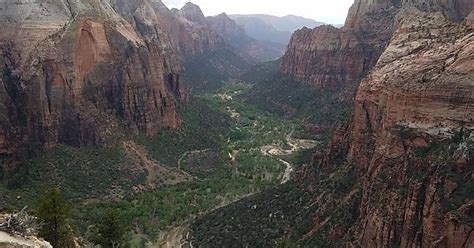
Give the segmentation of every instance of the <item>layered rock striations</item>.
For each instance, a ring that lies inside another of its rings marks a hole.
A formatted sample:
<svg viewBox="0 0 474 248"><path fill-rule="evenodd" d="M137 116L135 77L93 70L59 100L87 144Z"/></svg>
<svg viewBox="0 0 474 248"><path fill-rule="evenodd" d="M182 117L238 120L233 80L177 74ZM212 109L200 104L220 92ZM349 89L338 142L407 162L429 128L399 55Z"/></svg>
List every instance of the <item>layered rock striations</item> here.
<svg viewBox="0 0 474 248"><path fill-rule="evenodd" d="M359 214L353 226L349 226L344 230L342 226L331 227L331 236L333 240L344 238L348 244L359 244L365 247L470 247L474 245L474 225L472 218L474 203L472 192L474 138L474 34L472 25L454 23L440 13L425 13L410 7L402 10L397 16L398 22L393 38L373 69L361 83L356 99L352 120L347 127L336 135L327 155L316 162L319 170L329 172L337 170L339 164L344 163L356 169L358 189L354 188L352 192L360 190L361 198L357 206ZM337 227L349 233L338 232Z"/></svg>
<svg viewBox="0 0 474 248"><path fill-rule="evenodd" d="M224 41L208 24L199 6L188 2L181 10L176 9L170 10L159 0L136 0L132 1L122 0L113 0L112 4L117 11L122 15L141 33L150 39L157 40L166 45L164 50L173 50L183 59L194 55L198 55L225 48L227 45Z"/></svg>
<svg viewBox="0 0 474 248"><path fill-rule="evenodd" d="M387 45L394 31L393 23L396 15L402 6L413 6L425 11L441 11L455 20L461 20L472 10L472 4L461 0L457 1L431 0L401 1L383 0L379 1L365 0L356 0L350 10L345 25L340 29L326 25L314 29L304 28L295 32L291 40L281 64L281 70L298 81L307 82L318 87L335 87L343 85L358 83L375 64Z"/></svg>
<svg viewBox="0 0 474 248"><path fill-rule="evenodd" d="M226 48L228 46L224 39L210 26L203 14L199 6L198 6L189 2L175 13L181 26L177 29L171 28L170 32L173 36L172 40L181 53L185 56L197 55ZM175 34L175 30L179 30L179 32Z"/></svg>
<svg viewBox="0 0 474 248"><path fill-rule="evenodd" d="M165 46L165 50L173 50L178 54L181 61L185 61L194 56L198 56L212 53L223 50L229 50L236 54L249 60L264 60L273 59L281 56L281 52L265 44L260 43L248 36L245 31L226 15L222 14L214 17L205 17L199 6L189 2L180 9L168 9L160 0L137 0L133 1L117 0L113 0L112 4L116 10L130 22L135 28L139 32L150 40L157 40Z"/></svg>
<svg viewBox="0 0 474 248"><path fill-rule="evenodd" d="M272 50L256 43L226 18L206 19L198 6L188 2L181 10L170 10L159 0L111 0L51 1L41 0L12 2L0 1L2 30L0 41L2 79L2 130L0 134L0 150L4 153L11 153L20 149L28 150L32 147L47 148L63 143L78 145L89 144L104 144L109 142L107 137L115 134L117 128L124 126L136 133L152 134L163 127L177 128L180 123L175 111L183 96L179 75L182 62L190 57L227 49L235 52L242 49L247 51L238 54L252 62L255 57L270 56L277 57Z"/></svg>
<svg viewBox="0 0 474 248"><path fill-rule="evenodd" d="M168 44L167 40L150 39L146 34L127 21L110 5L102 1L85 0L77 1L23 1L13 4L9 1L1 1L0 21L2 26L2 32L0 36L1 66L2 73L0 94L1 98L1 136L0 144L2 155L39 148L50 148L62 143L71 145L106 144L115 136L120 127L125 126L135 133L153 134L163 127L176 128L180 125L176 110L182 97L177 60L173 52L164 49Z"/></svg>
<svg viewBox="0 0 474 248"><path fill-rule="evenodd" d="M301 167L294 175L294 181L275 189L241 201L212 213L206 218L199 219L193 227L195 242L200 245L237 243L243 246L271 246L275 241L288 239L303 247L474 247L474 197L473 193L474 159L474 12L469 4L463 7L471 9L470 15L454 15L444 1L394 1L399 7L393 17L389 40L374 65L361 82L355 100L353 115L349 123L336 130L327 150L313 155L313 165ZM330 27L321 27L307 33L323 33L312 38L321 40L312 44L327 47L335 47L328 34L336 36L342 32ZM356 1L357 15L349 16L347 25L356 28L362 28L359 14L365 15L362 6L363 1ZM370 12L372 8L386 7L382 1L365 1L376 5L365 10Z"/></svg>
<svg viewBox="0 0 474 248"><path fill-rule="evenodd" d="M390 38L395 10L386 0L388 6L378 4L369 8L363 8L362 4L369 1L356 1L350 11L344 27L339 29L329 25L320 26L314 29L304 28L297 31L293 34L281 64L281 70L296 80L309 83L319 87L335 87L350 84L359 81L369 69L374 65Z"/></svg>

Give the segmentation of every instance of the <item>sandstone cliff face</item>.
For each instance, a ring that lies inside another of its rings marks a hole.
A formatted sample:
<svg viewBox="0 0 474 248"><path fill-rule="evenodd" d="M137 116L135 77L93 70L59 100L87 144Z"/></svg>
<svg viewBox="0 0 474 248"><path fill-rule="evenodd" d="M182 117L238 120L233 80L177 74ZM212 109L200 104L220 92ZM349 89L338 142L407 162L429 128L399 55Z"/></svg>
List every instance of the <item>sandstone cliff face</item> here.
<svg viewBox="0 0 474 248"><path fill-rule="evenodd" d="M357 95L352 121L345 129L337 133L327 155L316 160L320 170L328 172L335 170L339 164L345 163L355 168L362 196L358 208L359 218L346 234L336 228L331 232L334 239L346 238L348 245L358 244L365 247L472 247L474 243L474 224L472 220L474 205L472 194L474 135L474 36L472 25L452 23L440 13L424 13L415 8L403 8L397 17L398 22L392 40L374 68L362 82Z"/></svg>
<svg viewBox="0 0 474 248"><path fill-rule="evenodd" d="M192 22L194 22L200 24L206 24L206 19L199 6L190 2L188 2L179 10L178 15Z"/></svg>
<svg viewBox="0 0 474 248"><path fill-rule="evenodd" d="M176 44L180 52L185 56L191 56L213 51L227 47L227 45L221 36L210 27L199 6L196 5L189 2L174 15L179 19L180 23L179 32L174 34L173 43ZM175 29L171 28L170 33L173 34Z"/></svg>
<svg viewBox="0 0 474 248"><path fill-rule="evenodd" d="M39 1L25 1L13 4L8 1L1 1L1 17L2 33L0 38L1 64L2 73L0 94L1 98L1 135L0 145L3 154L16 152L36 148L50 148L62 143L73 145L98 144L107 144L122 125L137 133L153 134L163 127L178 128L179 122L176 111L182 95L178 72L179 68L173 53L162 48L167 44L149 38L144 34L136 30L109 5L96 1Z"/></svg>
<svg viewBox="0 0 474 248"><path fill-rule="evenodd" d="M143 35L151 40L157 40L165 46L165 50L174 50L183 59L194 55L198 55L224 48L226 47L226 43L208 24L199 6L188 2L181 10L170 10L159 0L137 0L133 1L123 0L112 0L112 5Z"/></svg>
<svg viewBox="0 0 474 248"><path fill-rule="evenodd" d="M244 200L212 213L196 222L193 227L195 241L200 245L205 246L213 243L228 244L229 240L243 246L271 246L275 241L286 237L303 247L474 247L474 82L474 11L463 18L464 14L453 17L447 5L434 5L450 1L373 1L357 1L346 24L347 28L364 29L369 25L387 25L387 44L366 77L362 80L356 96L353 115L350 122L336 130L327 150L313 155L313 165L303 166L295 173L293 182ZM346 31L324 26L314 30L304 29L296 33L293 39L308 51L324 49L337 60L341 51L339 45ZM388 6L397 12L389 11L392 23L371 23L358 15ZM317 66L329 65L345 73L347 60L334 63L328 58ZM326 75L321 74L321 83L331 79L332 71ZM295 63L303 61L307 53L301 52Z"/></svg>
<svg viewBox="0 0 474 248"><path fill-rule="evenodd" d="M358 83L375 64L389 42L394 30L393 25L395 16L402 6L413 6L425 11L442 11L456 20L461 20L469 13L473 6L465 1L423 0L410 1L388 0L357 0L351 8L343 28L339 29L329 26L323 26L312 29L304 28L294 33L281 64L281 70L298 81L307 82L319 87L330 87Z"/></svg>
<svg viewBox="0 0 474 248"><path fill-rule="evenodd" d="M247 36L243 27L239 26L235 21L230 18L224 13L221 14L216 16L207 17L207 20L211 27L223 37L227 37L225 39L230 41L233 37L243 37ZM249 40L253 40L252 38L248 37L247 39Z"/></svg>
<svg viewBox="0 0 474 248"><path fill-rule="evenodd" d="M390 39L393 27L393 19L396 13L396 9L390 0L384 1L356 1L350 10L344 27L340 29L330 26L321 26L314 29L303 28L294 33L281 64L281 70L298 81L307 82L319 87L335 87L354 83L361 79L375 63Z"/></svg>

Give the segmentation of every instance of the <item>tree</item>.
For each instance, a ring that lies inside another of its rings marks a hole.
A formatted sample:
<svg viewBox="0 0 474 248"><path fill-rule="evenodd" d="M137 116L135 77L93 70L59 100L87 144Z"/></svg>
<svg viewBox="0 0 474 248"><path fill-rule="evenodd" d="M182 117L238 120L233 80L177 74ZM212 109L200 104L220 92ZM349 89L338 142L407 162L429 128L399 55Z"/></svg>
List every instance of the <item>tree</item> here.
<svg viewBox="0 0 474 248"><path fill-rule="evenodd" d="M59 188L54 188L49 190L39 199L36 211L37 218L40 223L39 235L49 242L50 242L53 247L59 247L63 248L74 247L72 236L72 232L69 223L71 209L62 196Z"/></svg>
<svg viewBox="0 0 474 248"><path fill-rule="evenodd" d="M103 213L102 217L99 222L96 226L95 232L91 240L96 244L100 245L105 248L114 248L123 247L125 234L128 232L128 226L125 222L120 214L116 210L108 209Z"/></svg>

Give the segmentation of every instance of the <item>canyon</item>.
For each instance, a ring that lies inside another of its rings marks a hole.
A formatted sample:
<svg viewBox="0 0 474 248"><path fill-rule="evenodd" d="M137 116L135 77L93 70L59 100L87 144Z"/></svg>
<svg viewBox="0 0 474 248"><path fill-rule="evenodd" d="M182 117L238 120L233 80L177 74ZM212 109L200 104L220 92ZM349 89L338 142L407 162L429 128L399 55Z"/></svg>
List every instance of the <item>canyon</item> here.
<svg viewBox="0 0 474 248"><path fill-rule="evenodd" d="M164 127L178 128L180 124L176 110L180 102L185 99L185 93L181 87L179 77L179 67L175 54L163 51L161 47L167 45L166 41L161 43L139 32L110 6L94 1L81 1L71 4L65 1L54 3L34 1L12 5L6 1L2 1L2 25L4 31L1 38L2 58L2 136L2 150L8 154L27 153L34 148L47 149L54 147L61 143L79 146L88 144L107 145L123 124L133 132L138 133L152 134Z"/></svg>
<svg viewBox="0 0 474 248"><path fill-rule="evenodd" d="M362 189L358 225L350 229L364 247L377 247L397 244L403 247L468 247L473 245L472 223L468 221L473 210L472 199L449 205L459 193L469 189L472 176L472 129L474 125L471 117L474 110L472 54L474 55L472 26L453 23L439 13L424 13L414 8L408 8L399 13L400 21L390 43L368 76L362 81L357 95L352 120L342 136L334 139L343 143L332 144L328 157L316 161L322 170L330 170L339 161L331 155L344 154L346 162L355 166ZM450 147L443 151L432 149L436 145ZM427 151L420 155L419 150ZM385 196L379 195L382 190Z"/></svg>
<svg viewBox="0 0 474 248"><path fill-rule="evenodd" d="M160 0L143 0L15 1L2 0L0 4L0 71L0 210L17 209L34 202L45 188L60 186L67 201L74 204L69 228L74 228L78 246L92 245L91 233L102 213L112 209L119 212L129 232L123 238L139 247L154 247L163 244L187 244L194 247L271 247L283 245L309 247L474 247L474 65L474 6L470 0L355 0L342 28L293 17L298 23L284 23L295 31L282 58L280 48L254 37L242 23L246 17L224 14L206 17L199 6L189 2L180 9L169 9ZM8 242L37 242L35 237L25 241L3 235Z"/></svg>
<svg viewBox="0 0 474 248"><path fill-rule="evenodd" d="M374 1L357 0L350 9L344 26L340 29L330 25L324 25L313 29L307 28L300 29L293 34L290 43L281 63L281 70L296 80L309 83L319 87L338 87L359 82L376 63L388 44L395 30L394 24L401 8L410 5L429 11L441 11L455 20L464 19L470 12L472 4L465 1L418 1Z"/></svg>
<svg viewBox="0 0 474 248"><path fill-rule="evenodd" d="M341 30L331 26L324 26L313 29L303 28L294 34L280 65L282 71L293 78L318 88L339 88L345 84L359 84L350 121L337 128L326 150L315 152L312 165L304 166L295 173L294 182L219 210L197 221L192 228L195 233L193 241L199 245L217 244L226 246L233 242L245 245L269 246L276 240L312 247L469 247L474 245L472 215L473 137L474 89L472 5L466 2L410 1L356 1L350 11L345 25Z"/></svg>
<svg viewBox="0 0 474 248"><path fill-rule="evenodd" d="M160 1L137 0L131 1L114 0L108 4L86 0L75 3L64 1L53 3L38 1L23 2L13 5L7 1L1 2L2 8L1 22L4 27L1 39L2 61L2 105L2 124L0 145L2 154L9 155L30 153L36 149L48 149L61 144L76 145L107 145L114 142L115 136L123 126L133 133L155 134L162 128L180 128L180 122L177 111L182 102L186 102L187 94L181 84L182 61L190 57L220 50L233 50L251 61L273 58L279 55L247 36L231 19L224 15L214 23L222 23L221 27L212 23L213 17L206 19L197 5L189 3L179 10L170 10Z"/></svg>

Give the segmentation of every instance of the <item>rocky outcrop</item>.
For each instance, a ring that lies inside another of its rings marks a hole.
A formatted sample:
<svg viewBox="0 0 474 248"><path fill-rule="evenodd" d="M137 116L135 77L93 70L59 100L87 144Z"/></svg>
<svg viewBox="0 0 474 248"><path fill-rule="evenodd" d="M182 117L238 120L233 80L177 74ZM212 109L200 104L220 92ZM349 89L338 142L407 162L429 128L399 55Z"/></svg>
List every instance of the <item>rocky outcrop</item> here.
<svg viewBox="0 0 474 248"><path fill-rule="evenodd" d="M109 5L99 1L80 0L82 1L23 1L13 4L9 1L1 1L0 21L2 26L2 32L0 36L1 66L2 74L0 91L1 101L1 135L0 145L3 154L39 148L50 148L62 143L71 145L106 144L115 138L122 124L135 133L153 134L164 127L178 128L180 124L176 109L183 96L179 76L179 66L174 52L164 49L169 42L151 38L145 31L128 22ZM138 1L127 1L132 4Z"/></svg>
<svg viewBox="0 0 474 248"><path fill-rule="evenodd" d="M187 2L178 12L179 16L180 16L192 22L204 25L206 24L206 19L199 6L190 2Z"/></svg>
<svg viewBox="0 0 474 248"><path fill-rule="evenodd" d="M265 44L258 42L247 35L244 30L225 14L206 18L198 5L189 2L180 9L175 9L169 10L160 0L138 0L130 2L123 0L114 0L112 4L141 34L151 40L156 40L165 45L165 49L176 51L180 59L184 61L192 57L215 52L221 50L230 50L250 61L255 60L263 61L281 56L281 51Z"/></svg>
<svg viewBox="0 0 474 248"><path fill-rule="evenodd" d="M41 240L36 237L32 236L24 237L13 235L0 231L0 247L9 248L52 248L52 246L47 242L43 240Z"/></svg>
<svg viewBox="0 0 474 248"><path fill-rule="evenodd" d="M294 33L281 64L281 70L298 81L307 82L318 87L336 87L342 85L358 83L375 64L390 40L394 31L393 25L396 15L402 6L413 6L425 11L441 11L450 16L455 20L461 20L468 14L473 7L465 1L424 0L408 1L401 1L383 0L379 1L365 0L357 0L351 8L343 28L339 29L329 26L323 26L312 29L304 28Z"/></svg>
<svg viewBox="0 0 474 248"><path fill-rule="evenodd" d="M425 13L411 7L404 7L397 17L397 28L391 41L374 68L362 82L357 95L352 120L345 130L336 135L327 155L317 160L320 170L328 172L335 171L342 162L355 168L359 187L362 191L362 199L358 206L360 215L352 227L348 227L348 235L341 232L332 232L334 240L344 238L348 244L359 244L364 247L469 247L474 245L474 224L472 220L474 201L471 194L473 173L474 129L474 80L474 35L472 27L452 22L440 13Z"/></svg>
<svg viewBox="0 0 474 248"><path fill-rule="evenodd" d="M203 14L199 6L198 6L189 2L181 9L174 13L180 22L180 27L177 29L170 28L170 32L174 37L172 40L174 44L177 44L178 50L185 56L189 56L203 54L228 47L224 40L209 24ZM180 30L174 35L175 30Z"/></svg>
<svg viewBox="0 0 474 248"><path fill-rule="evenodd" d="M391 37L393 21L396 11L391 1L378 1L386 4L374 3L370 1L356 1L350 11L344 27L339 29L329 25L321 26L314 29L304 28L295 32L292 37L281 63L281 70L296 80L310 83L318 87L335 87L354 83L361 79L376 62Z"/></svg>
<svg viewBox="0 0 474 248"><path fill-rule="evenodd" d="M165 45L165 50L174 50L183 59L194 55L198 55L225 48L226 44L222 38L210 28L199 6L188 2L181 10L174 9L170 10L159 0L136 0L132 1L124 0L113 0L112 4L116 10L127 19L143 35L149 39L156 40Z"/></svg>

